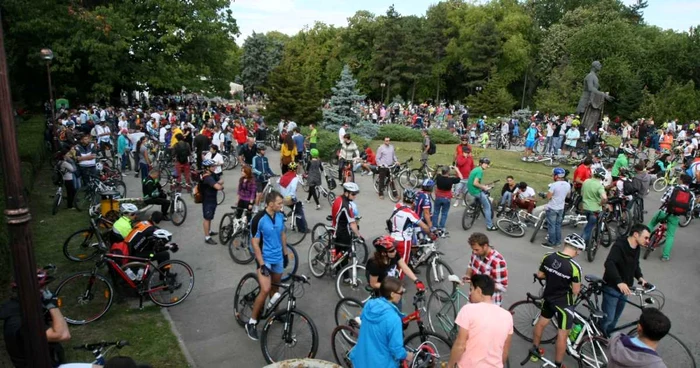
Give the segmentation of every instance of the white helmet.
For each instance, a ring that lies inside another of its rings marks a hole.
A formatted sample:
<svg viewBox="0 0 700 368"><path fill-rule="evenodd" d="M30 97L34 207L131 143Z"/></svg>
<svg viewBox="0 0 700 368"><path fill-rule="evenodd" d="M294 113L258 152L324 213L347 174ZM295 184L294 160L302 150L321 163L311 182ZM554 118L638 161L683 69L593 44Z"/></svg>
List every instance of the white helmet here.
<svg viewBox="0 0 700 368"><path fill-rule="evenodd" d="M625 154L634 155L635 153L635 152L634 148L630 147L624 147L623 150Z"/></svg>
<svg viewBox="0 0 700 368"><path fill-rule="evenodd" d="M568 235L564 240L565 245L567 245L575 248L582 251L586 249L585 240L578 234L575 233Z"/></svg>
<svg viewBox="0 0 700 368"><path fill-rule="evenodd" d="M154 237L166 241L170 241L172 237L172 234L168 231L164 229L157 229L153 234Z"/></svg>
<svg viewBox="0 0 700 368"><path fill-rule="evenodd" d="M345 191L350 192L359 193L360 189L358 185L356 183L352 182L347 182L343 184L343 187Z"/></svg>
<svg viewBox="0 0 700 368"><path fill-rule="evenodd" d="M122 203L120 207L120 211L124 214L130 214L137 213L138 211L138 209L136 205L129 203Z"/></svg>

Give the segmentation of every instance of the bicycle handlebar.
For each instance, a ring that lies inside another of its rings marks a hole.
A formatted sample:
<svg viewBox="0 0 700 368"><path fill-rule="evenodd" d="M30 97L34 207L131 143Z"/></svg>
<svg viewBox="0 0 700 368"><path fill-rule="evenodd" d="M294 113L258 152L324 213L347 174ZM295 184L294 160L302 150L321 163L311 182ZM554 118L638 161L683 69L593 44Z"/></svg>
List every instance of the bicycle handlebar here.
<svg viewBox="0 0 700 368"><path fill-rule="evenodd" d="M544 280L539 278L538 278L536 273L533 273L533 283L538 282L541 286L545 286Z"/></svg>

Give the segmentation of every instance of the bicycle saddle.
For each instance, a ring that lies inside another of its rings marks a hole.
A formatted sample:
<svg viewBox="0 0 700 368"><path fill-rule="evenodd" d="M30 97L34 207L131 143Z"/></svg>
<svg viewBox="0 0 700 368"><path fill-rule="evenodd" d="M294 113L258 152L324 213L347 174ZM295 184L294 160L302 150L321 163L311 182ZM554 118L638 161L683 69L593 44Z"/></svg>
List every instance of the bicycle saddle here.
<svg viewBox="0 0 700 368"><path fill-rule="evenodd" d="M584 276L585 280L590 283L604 283L603 279L599 277L594 275L589 274Z"/></svg>
<svg viewBox="0 0 700 368"><path fill-rule="evenodd" d="M332 221L332 219L333 219L331 215L328 215L326 218L327 221Z"/></svg>

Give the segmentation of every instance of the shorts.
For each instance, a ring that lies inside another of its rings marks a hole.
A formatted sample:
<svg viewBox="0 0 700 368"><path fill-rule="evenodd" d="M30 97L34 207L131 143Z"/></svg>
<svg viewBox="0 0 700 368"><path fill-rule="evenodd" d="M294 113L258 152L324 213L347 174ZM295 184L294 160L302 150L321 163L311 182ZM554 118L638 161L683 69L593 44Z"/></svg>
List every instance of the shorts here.
<svg viewBox="0 0 700 368"><path fill-rule="evenodd" d="M570 330L573 324L574 317L570 310L571 306L565 304L560 302L552 302L545 300L542 306L541 313L542 318L551 319L556 316L556 323L559 329Z"/></svg>
<svg viewBox="0 0 700 368"><path fill-rule="evenodd" d="M256 187L257 193L262 193L264 189L267 184L267 182L264 182L256 181Z"/></svg>
<svg viewBox="0 0 700 368"><path fill-rule="evenodd" d="M217 206L216 202L212 203L203 203L202 206L203 214L203 218L206 220L213 220Z"/></svg>
<svg viewBox="0 0 700 368"><path fill-rule="evenodd" d="M526 140L525 145L526 148L533 148L535 143L535 140Z"/></svg>
<svg viewBox="0 0 700 368"><path fill-rule="evenodd" d="M265 264L268 266L272 274L273 273L277 274L281 274L284 272L284 268L283 263L270 263L266 262ZM261 267L260 266L257 261L255 259L257 267Z"/></svg>

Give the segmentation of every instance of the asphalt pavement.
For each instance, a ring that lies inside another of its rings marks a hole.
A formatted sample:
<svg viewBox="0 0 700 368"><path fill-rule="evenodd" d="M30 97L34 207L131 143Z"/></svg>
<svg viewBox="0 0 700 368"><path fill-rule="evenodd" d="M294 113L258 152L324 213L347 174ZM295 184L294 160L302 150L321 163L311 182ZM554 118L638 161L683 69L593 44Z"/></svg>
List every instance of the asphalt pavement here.
<svg viewBox="0 0 700 368"><path fill-rule="evenodd" d="M188 209L186 222L178 228L169 222L162 222L162 227L173 232L173 240L180 245L180 251L171 257L188 262L195 271L195 284L193 292L185 302L168 310L177 331L197 367L261 367L265 365L259 342L250 340L234 319L233 302L236 285L244 274L254 271L254 264L240 265L232 261L225 246L204 244L201 205L194 204L190 196L184 196ZM678 230L670 263L662 263L658 258L661 252L657 251L641 263L645 279L656 285L666 296L664 311L671 319L673 326L671 332L681 339L695 354L696 361L700 361L700 340L698 336L697 303L700 299L698 255L694 250L700 242L700 221L695 220L689 227ZM531 274L536 271L543 254L548 251L539 244L544 238L544 233L538 236L539 242L529 243L530 229L524 238L513 239L499 232L486 232L483 219L478 219L471 231L462 231L461 218L464 207L455 208L451 207L447 225L450 237L440 241L440 250L447 254L444 258L458 275L462 274L468 264L470 253L466 238L474 231L487 233L492 245L502 253L508 264L509 286L502 305L506 308L516 301L524 299L526 291L535 292L539 289L532 283ZM307 254L311 242L310 235L296 247L300 257L299 273L308 275L311 279L311 285L297 302L297 308L307 313L317 327L320 341L316 358L333 361L330 340L332 330L335 326L333 314L338 299L334 286L335 280L327 276L321 279L313 278L309 272ZM379 200L369 177L357 175L356 180L362 191L356 200L362 216L361 231L366 240L385 233L385 221L393 210L394 205L389 199ZM211 228L218 229L219 220L237 203L236 189L241 167L223 173L226 200L217 209ZM604 261L609 249L599 249L596 260L590 264L582 254L577 260L586 274L602 275ZM305 211L309 227L324 220L330 213L328 202L322 200L319 212L311 205L306 206ZM529 344L514 334L511 352L511 365L515 367L526 355ZM132 174L125 178L130 198L140 194L140 183ZM660 194L652 192L646 200L647 220L651 217L659 202ZM621 323L634 320L640 312L629 306L621 318ZM268 154L273 170L278 173L279 153L269 150ZM563 237L572 232L582 232L581 228L564 227ZM553 357L554 345L546 345L546 357ZM410 300L404 300L404 312L411 311ZM307 194L299 187L298 198L306 199ZM567 357L568 366L576 366L575 362ZM343 188L336 188L336 194L340 194ZM407 285L410 295L414 287ZM425 268L419 277L425 278ZM412 325L406 333L416 328Z"/></svg>

